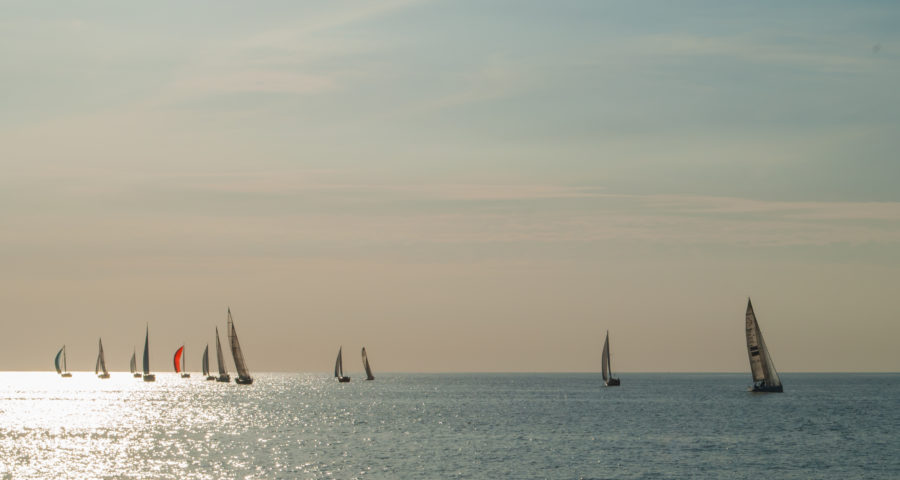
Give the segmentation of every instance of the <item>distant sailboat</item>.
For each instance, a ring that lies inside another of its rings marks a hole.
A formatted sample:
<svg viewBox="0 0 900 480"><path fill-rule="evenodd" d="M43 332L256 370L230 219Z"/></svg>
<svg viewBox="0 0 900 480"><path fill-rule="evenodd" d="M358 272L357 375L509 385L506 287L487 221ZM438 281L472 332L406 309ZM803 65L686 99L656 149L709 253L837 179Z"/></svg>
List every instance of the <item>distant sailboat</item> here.
<svg viewBox="0 0 900 480"><path fill-rule="evenodd" d="M342 358L341 347L339 347L339 350L335 365L334 375L338 380L340 382L349 382L351 377L344 376L342 366Z"/></svg>
<svg viewBox="0 0 900 480"><path fill-rule="evenodd" d="M361 352L363 365L367 376L366 380L374 380L375 377L373 375L369 363L365 347L363 347Z"/></svg>
<svg viewBox="0 0 900 480"><path fill-rule="evenodd" d="M749 298L746 313L746 334L749 360L754 384L750 391L757 392L783 392L783 387L765 343Z"/></svg>
<svg viewBox="0 0 900 480"><path fill-rule="evenodd" d="M620 386L620 379L612 377L611 368L611 360L609 344L609 333L607 332L602 353L602 377L606 386Z"/></svg>
<svg viewBox="0 0 900 480"><path fill-rule="evenodd" d="M175 372L181 374L181 378L189 378L191 374L184 371L184 366L185 362L184 355L184 345L182 345L176 352L173 360L174 364Z"/></svg>
<svg viewBox="0 0 900 480"><path fill-rule="evenodd" d="M246 365L238 339L229 306L227 313L227 324L229 341L236 369L238 375L235 381L238 384L252 384L253 380Z"/></svg>
<svg viewBox="0 0 900 480"><path fill-rule="evenodd" d="M224 358L220 342L218 331L216 326L216 343L217 363L219 376L215 379L219 382L230 382L230 377L226 370Z"/></svg>
<svg viewBox="0 0 900 480"><path fill-rule="evenodd" d="M136 357L136 352L133 351L133 354L130 360L130 370L134 378L140 378L142 377L142 373L137 370Z"/></svg>
<svg viewBox="0 0 900 480"><path fill-rule="evenodd" d="M98 376L98 378L105 379L111 378L106 366L104 353L102 345L102 338L99 341L99 350L95 368L95 372Z"/></svg>
<svg viewBox="0 0 900 480"><path fill-rule="evenodd" d="M67 370L66 349L65 344L59 351L56 356L54 362L57 373L62 377L67 378L72 377L72 373ZM60 361L60 360L62 360L62 366Z"/></svg>
<svg viewBox="0 0 900 480"><path fill-rule="evenodd" d="M209 373L209 362L208 343L204 350L202 361L202 373L206 378L206 380L214 380L217 378Z"/></svg>
<svg viewBox="0 0 900 480"><path fill-rule="evenodd" d="M155 381L155 374L150 374L149 349L149 326L147 326L143 356L143 375L142 377L144 382L151 382Z"/></svg>

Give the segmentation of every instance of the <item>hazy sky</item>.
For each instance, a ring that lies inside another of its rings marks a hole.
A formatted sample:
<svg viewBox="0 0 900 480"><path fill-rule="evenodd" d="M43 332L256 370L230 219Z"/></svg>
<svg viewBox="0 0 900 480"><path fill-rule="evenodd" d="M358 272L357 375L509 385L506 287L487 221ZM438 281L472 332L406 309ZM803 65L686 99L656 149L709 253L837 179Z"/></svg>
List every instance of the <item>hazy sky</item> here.
<svg viewBox="0 0 900 480"><path fill-rule="evenodd" d="M153 370L171 372L171 355L186 341L189 369L198 369L200 353L230 305L251 371L329 372L340 344L349 374L360 371L359 348L365 344L377 376L378 371L599 371L603 334L611 331L614 369L624 371L748 371L743 312L750 295L776 366L782 371L898 371L900 242L900 7L897 2L539 2L515 1L266 2L3 2L0 6L0 263L0 370L47 370L58 347L67 343L71 370L92 369L100 335L112 370L124 370L149 321Z"/></svg>

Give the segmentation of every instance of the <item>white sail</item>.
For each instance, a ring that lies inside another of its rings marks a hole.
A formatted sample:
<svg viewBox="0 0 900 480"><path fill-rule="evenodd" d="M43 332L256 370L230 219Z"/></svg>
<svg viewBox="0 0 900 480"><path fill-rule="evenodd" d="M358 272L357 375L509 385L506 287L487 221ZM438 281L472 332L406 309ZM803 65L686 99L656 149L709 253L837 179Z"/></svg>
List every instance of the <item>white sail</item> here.
<svg viewBox="0 0 900 480"><path fill-rule="evenodd" d="M610 361L609 346L609 336L608 331L606 337L604 344L602 352L602 377L604 381L608 381L611 377Z"/></svg>
<svg viewBox="0 0 900 480"><path fill-rule="evenodd" d="M95 368L95 375L101 371L102 371L104 375L108 375L108 371L105 362L105 357L102 345L102 338L99 341L99 349L97 361L97 364Z"/></svg>
<svg viewBox="0 0 900 480"><path fill-rule="evenodd" d="M781 383L773 362L766 346L751 303L748 298L745 326L749 359L752 375L754 382L761 382L764 387L780 387Z"/></svg>
<svg viewBox="0 0 900 480"><path fill-rule="evenodd" d="M204 376L208 376L209 374L209 361L208 348L208 344L207 344L203 354L202 361L202 372Z"/></svg>
<svg viewBox="0 0 900 480"><path fill-rule="evenodd" d="M216 346L217 360L218 372L220 377L228 374L225 365L224 357L221 346L218 331L216 326Z"/></svg>
<svg viewBox="0 0 900 480"><path fill-rule="evenodd" d="M369 364L365 347L362 347L362 359L365 371L367 376L367 380L375 380L373 375Z"/></svg>
<svg viewBox="0 0 900 480"><path fill-rule="evenodd" d="M230 310L228 307L227 317L227 321L229 341L238 377L241 380L247 380L251 378L250 373L246 365L238 339Z"/></svg>
<svg viewBox="0 0 900 480"><path fill-rule="evenodd" d="M339 378L343 377L342 362L342 355L341 351L342 347L339 347L339 352L336 361L335 365L334 376Z"/></svg>
<svg viewBox="0 0 900 480"><path fill-rule="evenodd" d="M143 356L143 373L145 376L150 374L149 355L149 327L147 326Z"/></svg>

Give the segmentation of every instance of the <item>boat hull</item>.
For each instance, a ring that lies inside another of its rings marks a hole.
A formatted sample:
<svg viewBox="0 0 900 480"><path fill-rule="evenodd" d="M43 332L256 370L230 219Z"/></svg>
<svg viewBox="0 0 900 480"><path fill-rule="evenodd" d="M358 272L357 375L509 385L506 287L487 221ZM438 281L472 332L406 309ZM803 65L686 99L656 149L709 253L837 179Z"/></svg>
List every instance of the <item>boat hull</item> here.
<svg viewBox="0 0 900 480"><path fill-rule="evenodd" d="M72 374L68 372L65 373L60 374L60 376L64 378L68 378L72 377Z"/></svg>
<svg viewBox="0 0 900 480"><path fill-rule="evenodd" d="M235 383L238 384L244 385L248 385L253 383L253 381L252 377L238 377L235 379Z"/></svg>
<svg viewBox="0 0 900 480"><path fill-rule="evenodd" d="M98 374L98 378L103 379L108 379L110 378L110 374L108 373L104 373L106 374Z"/></svg>
<svg viewBox="0 0 900 480"><path fill-rule="evenodd" d="M216 380L216 377L211 375L204 378L208 381L211 381Z"/></svg>
<svg viewBox="0 0 900 480"><path fill-rule="evenodd" d="M181 376L181 378L190 378L190 373L182 373Z"/></svg>
<svg viewBox="0 0 900 480"><path fill-rule="evenodd" d="M144 382L154 382L156 379L155 374L147 374L142 376Z"/></svg>
<svg viewBox="0 0 900 480"><path fill-rule="evenodd" d="M351 378L349 377L343 376L345 377L337 377L339 383L345 383L350 382Z"/></svg>
<svg viewBox="0 0 900 480"><path fill-rule="evenodd" d="M774 386L758 385L754 385L750 390L751 392L756 393L783 393L783 386L781 385Z"/></svg>
<svg viewBox="0 0 900 480"><path fill-rule="evenodd" d="M135 378L141 378L142 376L142 374L140 373L134 373L133 376Z"/></svg>
<svg viewBox="0 0 900 480"><path fill-rule="evenodd" d="M231 381L231 379L229 375L221 375L215 379L218 382L227 383Z"/></svg>
<svg viewBox="0 0 900 480"><path fill-rule="evenodd" d="M607 386L620 386L620 380L616 378L611 378L604 384Z"/></svg>

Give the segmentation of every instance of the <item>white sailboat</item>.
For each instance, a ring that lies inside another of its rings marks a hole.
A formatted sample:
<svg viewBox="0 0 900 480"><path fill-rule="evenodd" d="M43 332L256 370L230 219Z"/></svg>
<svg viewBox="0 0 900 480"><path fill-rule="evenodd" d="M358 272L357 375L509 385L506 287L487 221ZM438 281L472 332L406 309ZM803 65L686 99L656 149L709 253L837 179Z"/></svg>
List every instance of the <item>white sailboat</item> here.
<svg viewBox="0 0 900 480"><path fill-rule="evenodd" d="M366 380L374 380L375 377L373 375L369 363L365 347L363 347L361 352L363 365L367 376Z"/></svg>
<svg viewBox="0 0 900 480"><path fill-rule="evenodd" d="M57 372L61 377L66 378L72 377L72 374L67 369L66 348L64 344L63 347L60 349L55 357L54 363Z"/></svg>
<svg viewBox="0 0 900 480"><path fill-rule="evenodd" d="M191 374L186 372L184 366L186 361L184 357L185 346L183 344L175 353L173 360L174 364L175 372L181 374L181 378L189 378Z"/></svg>
<svg viewBox="0 0 900 480"><path fill-rule="evenodd" d="M95 372L98 376L98 378L105 379L111 378L106 366L104 353L102 345L102 339L99 339L99 350L97 359L95 367Z"/></svg>
<svg viewBox="0 0 900 480"><path fill-rule="evenodd" d="M339 350L335 364L334 375L340 383L350 382L350 377L344 376L342 366L342 352L341 354L342 347L339 347Z"/></svg>
<svg viewBox="0 0 900 480"><path fill-rule="evenodd" d="M202 361L202 373L204 377L205 375L206 380L216 380L216 376L210 375L209 366L209 360L208 343L204 350Z"/></svg>
<svg viewBox="0 0 900 480"><path fill-rule="evenodd" d="M749 298L748 299L745 326L749 360L754 384L750 391L757 392L769 392L778 393L783 392L783 387L765 343Z"/></svg>
<svg viewBox="0 0 900 480"><path fill-rule="evenodd" d="M150 374L149 349L149 326L147 325L145 340L144 350L143 355L143 373L142 377L144 382L151 382L155 381L155 374Z"/></svg>
<svg viewBox="0 0 900 480"><path fill-rule="evenodd" d="M229 306L227 313L227 324L229 341L236 369L238 375L235 381L238 384L252 384L253 380L246 365L238 339Z"/></svg>
<svg viewBox="0 0 900 480"><path fill-rule="evenodd" d="M218 332L217 327L216 328L216 348L217 360L218 372L219 374L215 381L222 382L230 382L230 377L226 369L225 363Z"/></svg>
<svg viewBox="0 0 900 480"><path fill-rule="evenodd" d="M137 370L136 357L136 353L137 352L133 351L133 354L130 360L130 371L135 378L140 378L142 377L142 373Z"/></svg>
<svg viewBox="0 0 900 480"><path fill-rule="evenodd" d="M602 353L602 377L606 386L620 386L620 379L612 377L611 368L611 360L609 342L609 333L607 332Z"/></svg>

